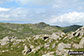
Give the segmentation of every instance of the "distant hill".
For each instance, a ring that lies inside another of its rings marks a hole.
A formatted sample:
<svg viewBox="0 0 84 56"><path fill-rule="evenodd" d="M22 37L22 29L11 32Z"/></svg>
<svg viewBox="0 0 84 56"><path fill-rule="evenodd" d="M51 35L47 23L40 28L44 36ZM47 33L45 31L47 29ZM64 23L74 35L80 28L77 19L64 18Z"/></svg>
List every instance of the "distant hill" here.
<svg viewBox="0 0 84 56"><path fill-rule="evenodd" d="M75 31L79 28L83 26L77 25L70 25L72 26L62 27L62 31L66 33L68 32Z"/></svg>
<svg viewBox="0 0 84 56"><path fill-rule="evenodd" d="M73 25L64 27L58 26L53 26L51 27L55 27L62 31L66 33L68 32L72 32L77 30L79 28L83 26L80 25Z"/></svg>

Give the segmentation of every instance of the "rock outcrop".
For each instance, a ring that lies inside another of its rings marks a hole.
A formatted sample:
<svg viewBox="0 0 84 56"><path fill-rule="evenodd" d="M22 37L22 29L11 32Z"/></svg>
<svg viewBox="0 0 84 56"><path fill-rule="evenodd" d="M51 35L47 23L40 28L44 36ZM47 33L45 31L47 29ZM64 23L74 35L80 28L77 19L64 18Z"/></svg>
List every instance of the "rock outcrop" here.
<svg viewBox="0 0 84 56"><path fill-rule="evenodd" d="M84 34L84 26L75 31L74 35L77 36L83 36Z"/></svg>
<svg viewBox="0 0 84 56"><path fill-rule="evenodd" d="M74 37L77 37L82 38L82 37L84 34L84 26L78 29L74 32L68 33L66 37L64 38L69 38L70 39Z"/></svg>

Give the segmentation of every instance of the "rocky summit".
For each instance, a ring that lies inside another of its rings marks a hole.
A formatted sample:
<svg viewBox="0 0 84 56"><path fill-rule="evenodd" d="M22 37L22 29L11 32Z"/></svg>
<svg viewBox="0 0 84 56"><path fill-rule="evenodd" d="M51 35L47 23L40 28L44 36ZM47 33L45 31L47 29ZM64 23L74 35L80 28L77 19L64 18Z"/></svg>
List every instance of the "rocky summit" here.
<svg viewBox="0 0 84 56"><path fill-rule="evenodd" d="M70 26L70 28L68 27L64 27L50 26L50 25L43 22L39 23L33 24L16 24L4 23L0 23L0 56L71 56L67 53L70 51L84 51L84 26L77 27L77 25Z"/></svg>

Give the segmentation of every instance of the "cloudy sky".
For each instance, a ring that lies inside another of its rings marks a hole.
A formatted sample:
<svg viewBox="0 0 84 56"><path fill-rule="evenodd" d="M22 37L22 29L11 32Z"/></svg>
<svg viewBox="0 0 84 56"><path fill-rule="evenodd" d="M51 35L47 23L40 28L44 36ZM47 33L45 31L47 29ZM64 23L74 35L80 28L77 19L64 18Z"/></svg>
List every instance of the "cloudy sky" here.
<svg viewBox="0 0 84 56"><path fill-rule="evenodd" d="M32 23L45 22L52 25L67 26L75 24L76 26L76 24L80 25L84 25L84 0L0 0L0 22L11 23Z"/></svg>

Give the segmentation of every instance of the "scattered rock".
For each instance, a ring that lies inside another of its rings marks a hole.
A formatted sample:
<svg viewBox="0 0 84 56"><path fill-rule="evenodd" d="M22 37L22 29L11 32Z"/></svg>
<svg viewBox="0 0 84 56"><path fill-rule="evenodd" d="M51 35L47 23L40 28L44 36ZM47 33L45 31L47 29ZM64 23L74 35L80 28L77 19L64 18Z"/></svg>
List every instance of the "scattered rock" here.
<svg viewBox="0 0 84 56"><path fill-rule="evenodd" d="M44 56L55 56L53 55L54 53L55 52L50 52L46 54L41 55Z"/></svg>
<svg viewBox="0 0 84 56"><path fill-rule="evenodd" d="M39 39L41 37L38 35L36 35L32 37L35 37L34 40Z"/></svg>
<svg viewBox="0 0 84 56"><path fill-rule="evenodd" d="M25 45L24 48L23 52L22 50L23 55L25 55L31 52L32 50L32 49L27 47L27 45Z"/></svg>
<svg viewBox="0 0 84 56"><path fill-rule="evenodd" d="M48 48L49 50L50 43L46 43L44 46L44 48Z"/></svg>
<svg viewBox="0 0 84 56"><path fill-rule="evenodd" d="M55 42L52 46L52 48L55 48L56 46Z"/></svg>
<svg viewBox="0 0 84 56"><path fill-rule="evenodd" d="M32 49L35 47L32 45L29 47Z"/></svg>
<svg viewBox="0 0 84 56"><path fill-rule="evenodd" d="M33 54L34 53L39 50L42 46L39 46L33 49L32 50Z"/></svg>

